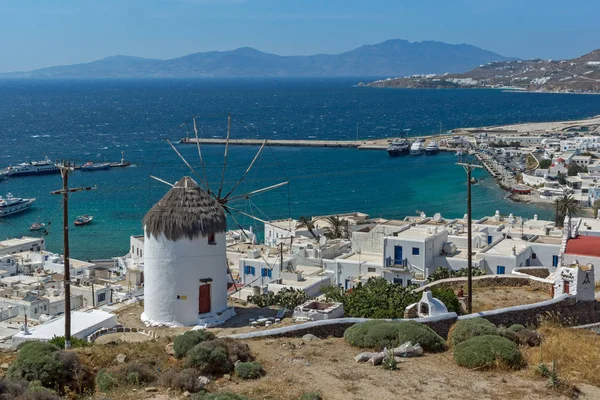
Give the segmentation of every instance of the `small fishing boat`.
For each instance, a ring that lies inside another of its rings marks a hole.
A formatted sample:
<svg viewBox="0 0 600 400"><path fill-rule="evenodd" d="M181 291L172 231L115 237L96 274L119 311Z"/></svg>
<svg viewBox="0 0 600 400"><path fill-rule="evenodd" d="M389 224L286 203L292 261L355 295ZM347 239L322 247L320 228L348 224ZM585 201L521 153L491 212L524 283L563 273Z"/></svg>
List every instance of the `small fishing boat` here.
<svg viewBox="0 0 600 400"><path fill-rule="evenodd" d="M46 224L42 222L36 222L31 225L30 224L29 230L32 231L39 231L45 228Z"/></svg>
<svg viewBox="0 0 600 400"><path fill-rule="evenodd" d="M87 162L87 163L81 166L81 171L85 171L85 172L101 170L107 170L111 168L111 164L109 163L99 163Z"/></svg>
<svg viewBox="0 0 600 400"><path fill-rule="evenodd" d="M93 219L94 217L90 215L82 215L84 216L79 216L75 219L74 224L76 226L81 226L89 224Z"/></svg>

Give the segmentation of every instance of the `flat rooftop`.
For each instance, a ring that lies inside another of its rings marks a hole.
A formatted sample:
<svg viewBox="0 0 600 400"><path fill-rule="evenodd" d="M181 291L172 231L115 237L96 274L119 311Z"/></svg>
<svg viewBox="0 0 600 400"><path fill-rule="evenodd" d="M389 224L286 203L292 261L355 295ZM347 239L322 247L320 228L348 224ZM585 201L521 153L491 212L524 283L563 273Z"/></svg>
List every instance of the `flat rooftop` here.
<svg viewBox="0 0 600 400"><path fill-rule="evenodd" d="M383 260L383 256L381 254L373 253L369 253L364 252L360 253L355 253L350 256L345 258L345 260L355 261L356 262L366 262L375 263L381 265L382 265Z"/></svg>
<svg viewBox="0 0 600 400"><path fill-rule="evenodd" d="M583 232L600 232L600 221L599 219L587 218L580 218L581 220L581 224L579 228L579 232L583 234L585 233Z"/></svg>
<svg viewBox="0 0 600 400"><path fill-rule="evenodd" d="M421 240L436 236L442 232L440 229L437 233L433 232L428 232L427 229L420 229L411 227L411 228L395 234L394 237L396 237L407 240Z"/></svg>
<svg viewBox="0 0 600 400"><path fill-rule="evenodd" d="M534 240L531 242L534 243L549 244L560 245L562 242L562 238L557 236L539 236Z"/></svg>
<svg viewBox="0 0 600 400"><path fill-rule="evenodd" d="M23 236L25 237L8 239L3 241L0 241L0 248L19 246L31 243L31 244L43 241L43 239L39 238L29 237Z"/></svg>
<svg viewBox="0 0 600 400"><path fill-rule="evenodd" d="M517 254L519 254L525 250L529 246L527 242L520 240L508 239L504 239L489 249L485 254L495 255L512 256L513 254L512 249L515 248Z"/></svg>

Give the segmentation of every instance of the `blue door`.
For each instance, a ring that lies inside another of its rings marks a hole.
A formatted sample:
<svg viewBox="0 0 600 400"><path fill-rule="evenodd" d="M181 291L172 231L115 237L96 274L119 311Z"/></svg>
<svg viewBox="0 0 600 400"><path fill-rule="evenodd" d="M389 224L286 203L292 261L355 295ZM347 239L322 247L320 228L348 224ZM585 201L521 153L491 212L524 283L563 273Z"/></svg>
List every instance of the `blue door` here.
<svg viewBox="0 0 600 400"><path fill-rule="evenodd" d="M397 264L402 264L403 258L402 246L395 246L394 251L394 263Z"/></svg>
<svg viewBox="0 0 600 400"><path fill-rule="evenodd" d="M529 258L527 259L526 260L526 265L528 268L531 264L531 259Z"/></svg>
<svg viewBox="0 0 600 400"><path fill-rule="evenodd" d="M497 266L497 274L505 274L505 266Z"/></svg>
<svg viewBox="0 0 600 400"><path fill-rule="evenodd" d="M490 235L488 235L487 239L487 243L488 245L492 243L493 237Z"/></svg>
<svg viewBox="0 0 600 400"><path fill-rule="evenodd" d="M559 257L557 255L553 255L552 261L552 265L553 267L557 267L558 265L558 261Z"/></svg>

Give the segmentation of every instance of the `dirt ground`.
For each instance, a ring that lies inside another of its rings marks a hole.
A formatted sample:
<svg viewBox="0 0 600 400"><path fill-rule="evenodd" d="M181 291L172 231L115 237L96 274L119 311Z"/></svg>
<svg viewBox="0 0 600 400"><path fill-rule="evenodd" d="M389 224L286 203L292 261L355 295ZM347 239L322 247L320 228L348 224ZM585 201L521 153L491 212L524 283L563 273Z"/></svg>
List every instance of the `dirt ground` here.
<svg viewBox="0 0 600 400"><path fill-rule="evenodd" d="M539 290L534 290L529 287L492 287L488 288L475 288L473 291L473 312L479 312L502 308L535 303L551 299L550 294Z"/></svg>
<svg viewBox="0 0 600 400"><path fill-rule="evenodd" d="M343 339L331 338L323 340L305 341L301 339L276 339L254 340L249 342L251 348L267 371L267 375L257 381L219 380L212 385L212 390L233 392L247 395L254 399L272 399L295 400L304 392L319 392L325 400L365 399L370 398L381 400L394 399L475 399L483 400L530 399L564 399L563 395L546 388L546 381L536 379L530 370L515 372L487 372L471 371L457 366L452 359L452 351L404 360L396 371L387 371L369 364L356 363L352 358L361 351L346 344ZM583 390L589 399L600 398L600 389L586 385Z"/></svg>

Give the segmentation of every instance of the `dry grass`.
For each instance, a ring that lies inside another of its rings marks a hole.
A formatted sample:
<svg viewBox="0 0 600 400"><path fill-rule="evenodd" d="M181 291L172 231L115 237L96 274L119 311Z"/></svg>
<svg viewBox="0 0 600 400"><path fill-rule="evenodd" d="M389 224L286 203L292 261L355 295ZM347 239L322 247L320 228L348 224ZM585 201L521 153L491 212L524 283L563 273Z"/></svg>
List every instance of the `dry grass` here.
<svg viewBox="0 0 600 400"><path fill-rule="evenodd" d="M530 304L551 299L550 294L540 290L534 290L529 287L524 286L522 287L496 287L474 288L473 293L473 312L479 312L521 305Z"/></svg>
<svg viewBox="0 0 600 400"><path fill-rule="evenodd" d="M522 352L531 368L537 368L540 360L548 365L555 361L559 378L565 379L574 383L586 383L596 386L600 386L600 336L588 330L561 327L555 324L545 323L537 330L545 336L541 348L525 348Z"/></svg>

